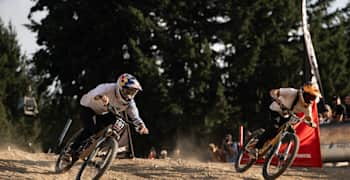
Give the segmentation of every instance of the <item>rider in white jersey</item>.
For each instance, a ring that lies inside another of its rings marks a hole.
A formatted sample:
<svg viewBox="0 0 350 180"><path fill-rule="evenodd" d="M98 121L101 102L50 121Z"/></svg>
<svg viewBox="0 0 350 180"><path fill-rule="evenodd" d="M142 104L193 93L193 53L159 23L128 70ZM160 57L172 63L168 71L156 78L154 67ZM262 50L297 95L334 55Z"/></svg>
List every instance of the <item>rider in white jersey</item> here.
<svg viewBox="0 0 350 180"><path fill-rule="evenodd" d="M96 87L83 96L80 101L81 106L83 106L92 109L95 113L99 115L103 115L108 113L107 106L105 105L103 99L102 101L98 98L94 98L100 96L104 96L108 98L108 100L107 100L112 106L116 107L118 112L126 111L128 115L131 119L134 125L137 126L144 125L144 123L140 117L134 99L127 101L122 97L121 93L118 93L118 88L116 88L116 84L114 83L104 83L106 84L101 84Z"/></svg>
<svg viewBox="0 0 350 180"><path fill-rule="evenodd" d="M84 128L83 132L78 136L72 146L72 150L71 152L73 160L77 160L77 154L76 150L79 146L81 141L89 137L95 133L109 125L115 123L115 118L113 114L109 112L107 108L107 104L110 104L115 107L118 112L126 111L128 116L136 127L137 127L137 131L141 134L148 134L149 131L142 119L140 117L134 98L138 91L142 91L142 87L135 77L129 74L125 73L120 76L119 77L116 83L106 83L98 85L97 87L91 90L81 98L80 103L81 107L80 118L82 120Z"/></svg>

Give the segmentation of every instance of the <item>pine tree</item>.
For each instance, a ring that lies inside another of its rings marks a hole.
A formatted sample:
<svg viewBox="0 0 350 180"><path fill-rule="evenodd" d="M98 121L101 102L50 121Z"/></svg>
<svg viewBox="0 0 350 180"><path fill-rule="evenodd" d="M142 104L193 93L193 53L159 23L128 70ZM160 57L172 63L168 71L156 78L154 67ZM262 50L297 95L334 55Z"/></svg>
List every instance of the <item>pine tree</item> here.
<svg viewBox="0 0 350 180"><path fill-rule="evenodd" d="M29 81L25 74L24 58L20 53L20 49L18 43L16 39L16 35L11 24L7 28L2 22L0 18L0 125L0 137L8 141L12 137L17 137L19 131L24 130L14 128L21 123L20 121L24 118L23 113L23 107L19 106L23 103L23 97L26 92ZM29 134L21 134L25 136ZM29 127L28 130L32 128Z"/></svg>

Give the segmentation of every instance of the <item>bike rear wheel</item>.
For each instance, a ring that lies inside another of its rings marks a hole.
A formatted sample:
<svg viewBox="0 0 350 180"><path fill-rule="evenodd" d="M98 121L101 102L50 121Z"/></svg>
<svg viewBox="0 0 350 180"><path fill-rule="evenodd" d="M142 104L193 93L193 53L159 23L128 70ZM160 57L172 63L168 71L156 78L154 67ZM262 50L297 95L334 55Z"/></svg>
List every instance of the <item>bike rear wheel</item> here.
<svg viewBox="0 0 350 180"><path fill-rule="evenodd" d="M244 145L240 150L236 159L235 164L235 168L237 172L243 172L247 170L256 162L256 158L252 158L249 154L249 152L253 147L254 149L257 141L259 141L255 138L257 137L253 137L245 144Z"/></svg>
<svg viewBox="0 0 350 180"><path fill-rule="evenodd" d="M58 173L63 173L67 171L73 166L75 162L73 161L67 162L64 158L70 150L73 143L78 136L82 133L83 129L80 129L79 131L74 134L73 135L67 142L63 149L61 151L56 162L55 168L55 172Z"/></svg>
<svg viewBox="0 0 350 180"><path fill-rule="evenodd" d="M77 180L84 179L99 179L107 169L108 169L112 162L115 158L117 153L118 145L117 141L114 138L110 137L96 147L87 158L82 165L76 178Z"/></svg>
<svg viewBox="0 0 350 180"><path fill-rule="evenodd" d="M289 133L283 137L281 141L281 146L277 143L273 148L267 155L263 166L263 177L266 179L275 179L281 175L293 162L296 156L299 149L299 140L297 136L293 133Z"/></svg>

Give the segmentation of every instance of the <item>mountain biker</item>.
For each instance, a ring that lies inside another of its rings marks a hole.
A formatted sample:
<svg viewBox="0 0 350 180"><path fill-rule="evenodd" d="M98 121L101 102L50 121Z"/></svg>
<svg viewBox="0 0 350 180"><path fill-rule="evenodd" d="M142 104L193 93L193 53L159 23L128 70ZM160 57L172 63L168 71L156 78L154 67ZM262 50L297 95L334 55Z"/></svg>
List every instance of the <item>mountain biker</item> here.
<svg viewBox="0 0 350 180"><path fill-rule="evenodd" d="M316 128L316 124L313 119L312 112L312 106L311 108L312 103L317 97L321 98L322 97L318 87L310 82L308 82L303 85L303 87L299 89L291 88L286 88L272 89L270 92L270 96L272 97L273 101L269 107L270 117L273 122L272 126L271 126L261 135L257 138L259 139L254 149L251 153L256 159L258 156L258 151L263 147L264 143L276 136L278 133L278 129L285 123L289 120L290 116L288 113L288 109L296 113L301 113L305 114L303 118L309 123L311 127Z"/></svg>
<svg viewBox="0 0 350 180"><path fill-rule="evenodd" d="M128 115L133 123L137 128L138 133L143 134L148 134L149 131L142 119L140 117L134 98L138 91L142 91L142 88L140 84L134 76L128 73L124 73L118 77L117 83L104 83L99 85L84 95L82 97L80 101L80 118L83 123L84 129L82 133L76 138L71 148L70 155L72 156L70 160L76 161L78 158L78 154L77 149L82 141L101 130L107 126L114 123L116 119L112 113L108 111L107 107L108 103L115 107L118 112L126 111Z"/></svg>

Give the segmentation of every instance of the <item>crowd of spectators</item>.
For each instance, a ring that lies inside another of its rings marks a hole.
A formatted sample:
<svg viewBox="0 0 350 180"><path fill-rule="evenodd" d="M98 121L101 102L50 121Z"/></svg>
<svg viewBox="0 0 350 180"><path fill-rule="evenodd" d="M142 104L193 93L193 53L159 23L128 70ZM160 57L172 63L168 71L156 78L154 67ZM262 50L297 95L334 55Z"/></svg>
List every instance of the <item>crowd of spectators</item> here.
<svg viewBox="0 0 350 180"><path fill-rule="evenodd" d="M238 154L239 149L238 144L235 140L234 142L231 134L227 134L223 139L221 145L222 146L218 146L213 143L209 144L210 160L213 162L235 162L236 159Z"/></svg>
<svg viewBox="0 0 350 180"><path fill-rule="evenodd" d="M337 123L341 122L348 121L350 120L350 95L348 95L344 97L344 105L340 96L335 96L332 98L332 102L329 104L325 104L324 106L324 110L323 112L319 114L320 124L324 124Z"/></svg>
<svg viewBox="0 0 350 180"><path fill-rule="evenodd" d="M148 159L168 159L169 157L168 155L168 151L166 149L162 149L159 154L157 152L155 148L156 147L151 147L151 148L148 155ZM178 158L180 153L179 149L176 149L174 152L173 156L174 158Z"/></svg>

